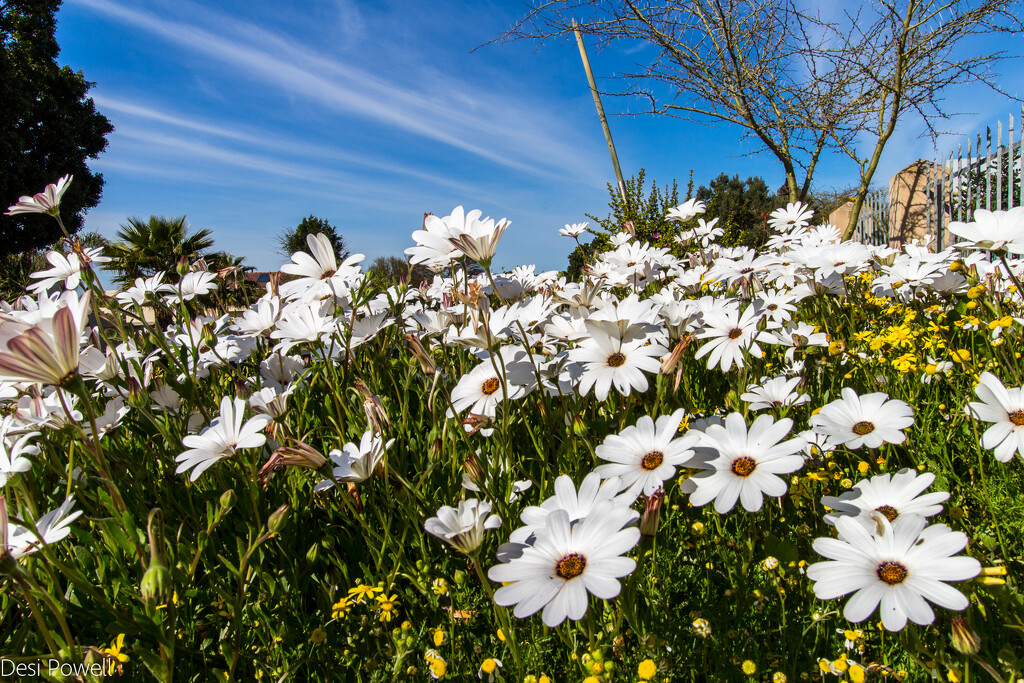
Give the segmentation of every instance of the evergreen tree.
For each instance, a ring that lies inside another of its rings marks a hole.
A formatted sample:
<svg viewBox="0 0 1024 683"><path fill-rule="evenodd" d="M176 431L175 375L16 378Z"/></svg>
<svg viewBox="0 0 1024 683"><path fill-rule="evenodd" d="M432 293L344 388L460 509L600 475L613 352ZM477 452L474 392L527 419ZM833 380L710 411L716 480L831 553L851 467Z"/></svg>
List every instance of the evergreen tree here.
<svg viewBox="0 0 1024 683"><path fill-rule="evenodd" d="M278 235L279 253L289 259L293 253L309 251L306 239L307 235L321 233L325 234L332 245L339 260L344 260L350 253L344 240L335 227L325 220L312 215L302 219L295 228L288 228Z"/></svg>
<svg viewBox="0 0 1024 683"><path fill-rule="evenodd" d="M62 0L3 0L0 4L0 197L1 211L21 196L35 194L67 173L75 178L61 201L61 216L70 233L82 228L84 211L98 203L103 185L103 175L89 171L85 161L96 156L106 148L106 137L113 129L108 119L96 111L93 100L86 95L93 84L84 79L83 74L57 64L59 49L55 36L56 14ZM0 258L54 243L61 235L59 227L48 215L24 214L16 216L0 215Z"/></svg>

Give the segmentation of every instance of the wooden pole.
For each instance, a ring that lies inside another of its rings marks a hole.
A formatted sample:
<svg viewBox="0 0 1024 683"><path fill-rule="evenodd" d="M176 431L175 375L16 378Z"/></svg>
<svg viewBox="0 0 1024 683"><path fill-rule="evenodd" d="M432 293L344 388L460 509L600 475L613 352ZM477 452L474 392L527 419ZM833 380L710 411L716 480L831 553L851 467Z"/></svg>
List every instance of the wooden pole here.
<svg viewBox="0 0 1024 683"><path fill-rule="evenodd" d="M626 189L610 130L602 104L600 96L587 54L582 35L575 20L573 20L573 28L579 50L597 111L608 147L616 176L621 197L627 209L629 205L626 193Z"/></svg>

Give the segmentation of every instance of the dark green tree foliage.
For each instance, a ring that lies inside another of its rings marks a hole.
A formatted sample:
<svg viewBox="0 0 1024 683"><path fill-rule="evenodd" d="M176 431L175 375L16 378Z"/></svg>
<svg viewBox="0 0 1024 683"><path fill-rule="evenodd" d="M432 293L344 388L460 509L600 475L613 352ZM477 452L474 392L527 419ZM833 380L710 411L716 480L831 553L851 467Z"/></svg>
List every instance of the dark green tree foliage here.
<svg viewBox="0 0 1024 683"><path fill-rule="evenodd" d="M12 302L26 293L28 287L34 280L30 277L31 273L51 268L51 264L45 259L50 250L66 252L66 247L59 242L53 244L16 253L0 255L0 300ZM84 248L106 248L108 244L107 240L97 232L91 231L75 235Z"/></svg>
<svg viewBox="0 0 1024 683"><path fill-rule="evenodd" d="M597 224L597 230L592 226L588 231L596 236L585 248L587 261L594 255L608 249L609 237L624 230L627 222L632 222L638 241L664 246L671 245L677 226L665 219L666 212L680 203L677 183L674 179L670 185L666 184L663 189L659 189L657 181L653 181L649 191L644 188L646 177L645 169L640 169L637 175L625 180L626 190L626 202L621 196L616 185L608 184L610 214L603 219L587 213L587 218ZM574 281L579 279L584 263L584 256L578 246L569 257L567 277ZM688 189L692 189L692 177Z"/></svg>
<svg viewBox="0 0 1024 683"><path fill-rule="evenodd" d="M278 235L279 253L289 259L293 253L309 251L306 239L307 235L321 233L325 234L331 243L339 260L345 259L350 253L344 240L335 227L325 220L312 215L302 219L296 227L286 229Z"/></svg>
<svg viewBox="0 0 1024 683"><path fill-rule="evenodd" d="M411 267L407 257L393 256L381 256L376 258L369 267L368 271L373 273L392 284L397 284L406 280L411 287L417 287L425 280L429 281L433 274L429 269L420 264Z"/></svg>
<svg viewBox="0 0 1024 683"><path fill-rule="evenodd" d="M718 226L725 231L719 241L726 246L745 246L756 248L764 244L766 238L766 219L771 212L786 204L787 198L771 193L765 181L759 177L751 177L742 182L737 174L731 177L722 172L708 187L702 186L697 190L696 198L706 203L706 219L719 218Z"/></svg>
<svg viewBox="0 0 1024 683"><path fill-rule="evenodd" d="M213 245L212 233L206 229L190 230L184 217L170 218L152 216L146 221L133 217L116 233L115 240L105 249L105 254L113 260L105 267L116 272L115 282L121 285L130 284L138 277L148 277L160 271L166 271L171 281L177 280L175 265L184 257L190 262L201 257L211 257L209 251ZM219 266L219 262L210 267Z"/></svg>
<svg viewBox="0 0 1024 683"><path fill-rule="evenodd" d="M103 186L103 175L89 171L85 161L96 156L106 148L106 137L113 129L108 119L96 111L93 100L86 95L93 84L84 79L83 74L57 64L59 49L55 36L55 15L61 0L0 0L0 205L0 212L23 196L37 193L66 174L73 174L74 180L62 199L61 216L70 233L81 229L84 211L98 204ZM15 254L54 243L62 234L52 217L35 214L15 216L0 215L0 256Z"/></svg>

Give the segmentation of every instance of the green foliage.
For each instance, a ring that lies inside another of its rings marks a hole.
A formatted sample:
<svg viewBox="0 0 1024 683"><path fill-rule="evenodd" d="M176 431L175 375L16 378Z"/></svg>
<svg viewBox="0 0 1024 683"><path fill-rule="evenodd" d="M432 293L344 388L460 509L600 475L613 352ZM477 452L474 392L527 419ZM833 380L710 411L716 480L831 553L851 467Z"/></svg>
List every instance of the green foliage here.
<svg viewBox="0 0 1024 683"><path fill-rule="evenodd" d="M296 227L286 229L278 235L279 253L289 259L294 252L308 252L308 247L306 239L308 235L322 233L326 235L334 249L336 255L339 260L343 260L350 254L343 237L328 221L311 214L301 220Z"/></svg>
<svg viewBox="0 0 1024 683"><path fill-rule="evenodd" d="M412 267L407 258L393 255L377 257L372 263L367 270L379 276L389 283L394 284L406 282L415 287L425 280L430 280L432 273L428 268L418 264Z"/></svg>
<svg viewBox="0 0 1024 683"><path fill-rule="evenodd" d="M97 157L106 147L106 137L113 129L107 118L97 112L88 92L92 85L79 73L57 64L59 49L55 36L55 15L61 0L6 0L0 4L0 211L22 196L38 193L65 174L72 174L74 179L61 201L63 221L71 234L82 228L84 211L98 203L103 185L103 175L89 171L85 160ZM0 258L51 245L62 234L55 222L43 215L25 214L16 216L0 215Z"/></svg>
<svg viewBox="0 0 1024 683"><path fill-rule="evenodd" d="M603 219L586 213L587 218L596 223L599 229L587 229L596 236L585 249L585 257L579 246L570 256L567 277L572 280L580 279L585 259L607 250L610 236L626 230L626 224L631 222L638 240L664 246L672 244L672 237L676 231L676 226L665 219L666 212L679 204L678 184L675 180L660 190L655 179L649 190L645 190L646 172L642 167L637 175L625 180L626 196L625 202L616 185L608 184L610 214ZM692 172L688 190L692 191Z"/></svg>
<svg viewBox="0 0 1024 683"><path fill-rule="evenodd" d="M213 244L212 234L208 229L190 230L185 217L169 218L153 215L146 221L135 217L129 218L127 224L120 226L114 241L105 249L105 255L112 258L106 268L116 272L115 282L121 285L131 284L137 277L148 277L160 271L166 271L171 281L178 279L174 268L182 258L190 262L207 255Z"/></svg>
<svg viewBox="0 0 1024 683"><path fill-rule="evenodd" d="M25 293L32 282L31 273L51 268L45 257L50 250L66 253L68 248L63 239L53 244L39 248L34 248L18 253L0 255L0 299L12 302ZM96 231L75 234L74 238L83 248L98 248L105 249L108 244L107 240Z"/></svg>
<svg viewBox="0 0 1024 683"><path fill-rule="evenodd" d="M765 181L759 177L751 177L742 182L737 174L731 177L723 172L707 186L701 186L697 191L696 198L706 203L706 215L720 218L717 227L723 228L724 234L718 241L726 246L744 246L756 248L762 245L767 238L767 216L776 209L785 206L787 199L771 193Z"/></svg>

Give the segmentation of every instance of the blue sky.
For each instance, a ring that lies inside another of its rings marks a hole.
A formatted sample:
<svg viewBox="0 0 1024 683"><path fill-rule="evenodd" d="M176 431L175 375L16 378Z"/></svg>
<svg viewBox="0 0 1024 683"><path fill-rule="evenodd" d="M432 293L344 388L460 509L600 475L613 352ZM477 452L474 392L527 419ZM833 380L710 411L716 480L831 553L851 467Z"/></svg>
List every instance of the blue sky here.
<svg viewBox="0 0 1024 683"><path fill-rule="evenodd" d="M608 213L606 183L614 176L575 44L495 44L471 51L509 27L523 13L523 2L305 0L300 2L155 0L66 0L57 18L62 63L84 72L99 110L115 124L107 151L90 165L107 179L103 199L87 216L86 227L111 237L127 216L188 215L190 225L212 229L218 247L243 256L257 269L275 269L283 260L276 252L275 235L312 213L337 225L353 251L374 257L402 254L427 211L443 215L459 204L511 220L495 262L502 267L534 262L541 269L563 269L572 242L556 235L558 227ZM673 119L623 115L609 118L625 176L644 168L661 185L675 177L684 190L691 169L698 186L721 173L764 176L773 188L785 179L776 163L740 139L740 131L722 125L704 126ZM968 113L945 124L948 130L970 134L1020 109L1004 98L971 88L950 94L951 110ZM921 125L909 119L890 143L877 178L885 178L917 158L934 156L932 141L920 138ZM598 80L643 61L650 48L625 43L591 56ZM815 183L825 188L853 183L856 171L847 161L825 160ZM1024 74L1017 65L1003 83L1012 94L1024 95ZM605 97L608 114L629 114L630 101ZM944 150L953 138L938 142Z"/></svg>

